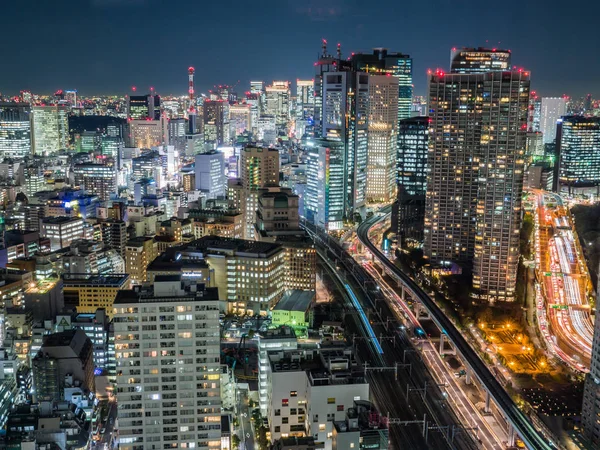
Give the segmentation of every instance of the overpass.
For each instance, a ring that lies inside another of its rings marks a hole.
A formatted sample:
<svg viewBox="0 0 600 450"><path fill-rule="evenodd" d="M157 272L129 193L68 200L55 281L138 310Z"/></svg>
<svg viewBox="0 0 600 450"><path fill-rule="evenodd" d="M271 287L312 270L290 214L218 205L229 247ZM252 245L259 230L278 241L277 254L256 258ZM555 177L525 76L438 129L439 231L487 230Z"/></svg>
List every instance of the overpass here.
<svg viewBox="0 0 600 450"><path fill-rule="evenodd" d="M413 300L420 303L430 315L431 319L452 344L461 358L479 380L481 384L523 442L530 450L550 450L556 448L554 444L532 425L531 421L516 405L510 396L504 389L477 354L466 341L460 332L431 298L414 280L404 273L377 248L370 240L368 235L371 227L388 216L391 210L391 206L384 208L377 214L361 223L357 230L358 238L369 250L385 269L402 287L404 291L410 295Z"/></svg>

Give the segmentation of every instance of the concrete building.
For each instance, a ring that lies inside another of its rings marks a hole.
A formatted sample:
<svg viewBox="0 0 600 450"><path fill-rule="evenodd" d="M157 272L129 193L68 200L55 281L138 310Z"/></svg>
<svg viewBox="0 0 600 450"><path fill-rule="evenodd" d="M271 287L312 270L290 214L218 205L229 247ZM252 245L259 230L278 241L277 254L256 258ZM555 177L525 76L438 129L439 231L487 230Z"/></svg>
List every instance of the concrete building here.
<svg viewBox="0 0 600 450"><path fill-rule="evenodd" d="M145 148L150 148L162 145L169 145L168 122L165 117L162 117L157 120L135 119L128 121L130 135L129 147Z"/></svg>
<svg viewBox="0 0 600 450"><path fill-rule="evenodd" d="M74 179L74 184L81 187L87 194L97 195L101 201L107 201L117 195L117 170L112 160L109 164L76 164L73 169Z"/></svg>
<svg viewBox="0 0 600 450"><path fill-rule="evenodd" d="M340 421L334 421L332 441L332 450L354 449L364 449L385 450L389 448L389 432L386 417L380 414L373 404L366 400L355 400L352 407L347 409L345 419Z"/></svg>
<svg viewBox="0 0 600 450"><path fill-rule="evenodd" d="M33 152L35 155L46 156L68 148L69 137L68 108L64 106L35 106L31 107L32 117L33 143Z"/></svg>
<svg viewBox="0 0 600 450"><path fill-rule="evenodd" d="M130 274L131 284L140 284L146 281L147 267L157 255L157 245L152 237L148 237L140 236L128 241L125 248L125 261L126 273Z"/></svg>
<svg viewBox="0 0 600 450"><path fill-rule="evenodd" d="M99 309L104 309L110 317L112 313L112 306L119 290L129 289L130 285L130 278L128 274L120 273L116 273L108 275L95 275L86 273L63 274L62 279L65 306L70 310L76 308L78 313L94 313Z"/></svg>
<svg viewBox="0 0 600 450"><path fill-rule="evenodd" d="M555 142L557 131L557 125L560 118L566 115L567 111L566 99L561 97L545 97L541 99L540 124L540 130L543 136L543 144L550 144Z"/></svg>
<svg viewBox="0 0 600 450"><path fill-rule="evenodd" d="M519 233L521 222L521 203L529 98L529 72L520 71L465 74L446 74L439 71L430 75L429 86L430 131L424 239L424 253L432 262L452 261L473 264L473 286L480 300L489 302L514 300L519 251ZM506 130L497 126L499 119L508 123Z"/></svg>
<svg viewBox="0 0 600 450"><path fill-rule="evenodd" d="M366 197L368 201L388 203L392 200L396 187L396 164L398 156L397 148L398 118L398 78L384 75L376 75L370 74L369 79L368 139L367 173L366 180Z"/></svg>
<svg viewBox="0 0 600 450"><path fill-rule="evenodd" d="M227 181L225 174L224 154L218 151L214 150L209 152L195 155L195 190L198 190L205 194L207 199L225 198L226 193Z"/></svg>
<svg viewBox="0 0 600 450"><path fill-rule="evenodd" d="M125 250L127 239L127 225L123 220L113 219L108 219L101 222L102 238L103 243L110 248L115 250L121 257L125 258Z"/></svg>
<svg viewBox="0 0 600 450"><path fill-rule="evenodd" d="M78 239L82 239L85 237L84 232L83 220L75 217L46 217L40 220L40 236L50 239L51 250L54 251L70 246L71 242Z"/></svg>
<svg viewBox="0 0 600 450"><path fill-rule="evenodd" d="M118 419L119 423L119 447L123 450L176 448L221 449L221 432L219 302L217 289L193 284L185 285L179 277L163 276L157 277L152 288L131 291L121 290L114 302L115 357L117 362L117 394L119 401Z"/></svg>
<svg viewBox="0 0 600 450"><path fill-rule="evenodd" d="M69 388L78 388L85 395L94 392L94 378L93 347L92 343L83 330L71 330L63 332L47 335L39 351L32 360L32 367L36 401L60 401L65 399L65 394Z"/></svg>
<svg viewBox="0 0 600 450"><path fill-rule="evenodd" d="M272 311L272 326L292 326L298 335L302 334L306 334L306 330L312 326L313 317L312 313L312 309L315 298L315 291L288 290L277 304Z"/></svg>
<svg viewBox="0 0 600 450"><path fill-rule="evenodd" d="M105 248L104 244L100 241L90 240L74 240L70 245L67 252L62 255L61 259L63 268L61 273L76 274L82 273L106 275L114 273L124 273L125 269L124 259L118 254L116 250Z"/></svg>

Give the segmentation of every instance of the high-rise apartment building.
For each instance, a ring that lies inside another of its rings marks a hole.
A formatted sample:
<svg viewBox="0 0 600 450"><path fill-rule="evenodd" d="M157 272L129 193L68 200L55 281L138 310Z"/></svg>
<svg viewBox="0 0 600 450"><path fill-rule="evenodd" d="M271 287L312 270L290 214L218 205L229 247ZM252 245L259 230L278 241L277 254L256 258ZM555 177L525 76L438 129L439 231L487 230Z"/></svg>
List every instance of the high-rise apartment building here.
<svg viewBox="0 0 600 450"><path fill-rule="evenodd" d="M399 145L397 178L398 188L397 198L398 218L397 230L398 242L401 246L406 245L408 239L420 242L423 238L423 225L425 213L425 200L427 181L427 169L429 126L429 117L415 117L400 121L398 136Z"/></svg>
<svg viewBox="0 0 600 450"><path fill-rule="evenodd" d="M225 198L227 180L225 174L224 154L219 151L213 150L207 153L202 153L195 156L195 189L205 193L207 199Z"/></svg>
<svg viewBox="0 0 600 450"><path fill-rule="evenodd" d="M426 255L434 262L455 261L473 263L473 285L480 299L490 301L514 301L519 251L519 236L521 217L521 203L529 96L529 73L521 71L462 74L448 74L438 71L429 78L429 93L430 125L424 247Z"/></svg>
<svg viewBox="0 0 600 450"><path fill-rule="evenodd" d="M69 139L68 107L64 106L32 106L32 113L33 145L33 153L37 155L48 155L67 148Z"/></svg>
<svg viewBox="0 0 600 450"><path fill-rule="evenodd" d="M114 339L117 368L117 386L119 433L119 447L123 450L161 450L167 448L221 449L220 347L219 326L219 297L216 288L208 288L200 284L183 283L179 277L157 276L152 288L119 291L114 303Z"/></svg>
<svg viewBox="0 0 600 450"><path fill-rule="evenodd" d="M126 271L130 276L132 285L136 284L140 284L146 281L147 267L157 255L157 247L156 243L152 237L146 237L142 236L127 241L125 249L125 259Z"/></svg>
<svg viewBox="0 0 600 450"><path fill-rule="evenodd" d="M567 111L567 102L565 98L559 97L544 97L541 99L540 110L540 130L543 135L543 140L544 144L550 144L555 142L558 122L561 117L566 115Z"/></svg>
<svg viewBox="0 0 600 450"><path fill-rule="evenodd" d="M88 194L97 195L101 201L107 201L113 196L117 194L117 171L113 161L106 164L93 164L89 163L81 164L76 164L73 169L75 185L80 186Z"/></svg>
<svg viewBox="0 0 600 450"><path fill-rule="evenodd" d="M398 78L390 76L371 74L369 78L368 140L367 175L366 194L367 200L386 203L391 201L396 187L398 104Z"/></svg>
<svg viewBox="0 0 600 450"><path fill-rule="evenodd" d="M483 48L453 48L451 52L451 72L465 74L486 72L495 71L505 71L510 70L511 54L509 50L494 49Z"/></svg>
<svg viewBox="0 0 600 450"><path fill-rule="evenodd" d="M557 166L557 191L571 196L576 195L587 195L598 196L600 192L600 117L567 116L558 121L557 146L558 161Z"/></svg>
<svg viewBox="0 0 600 450"><path fill-rule="evenodd" d="M31 132L31 124L30 115L31 109L29 103L0 102L0 157L17 158L22 158L32 153Z"/></svg>
<svg viewBox="0 0 600 450"><path fill-rule="evenodd" d="M315 141L315 145L308 150L307 167L307 181L304 204L304 216L312 223L328 230L334 230L343 228L344 222L347 218L346 200L346 178L345 147L342 141L331 139L321 139Z"/></svg>

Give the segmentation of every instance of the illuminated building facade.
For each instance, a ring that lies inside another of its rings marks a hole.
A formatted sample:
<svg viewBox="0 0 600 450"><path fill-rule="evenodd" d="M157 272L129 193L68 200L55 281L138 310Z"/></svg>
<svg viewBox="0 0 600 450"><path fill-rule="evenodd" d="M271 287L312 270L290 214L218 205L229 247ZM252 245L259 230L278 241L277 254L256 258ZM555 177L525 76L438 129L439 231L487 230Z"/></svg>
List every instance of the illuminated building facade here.
<svg viewBox="0 0 600 450"><path fill-rule="evenodd" d="M203 106L204 141L211 144L215 148L221 145L225 142L224 121L225 108L224 101L220 100L205 100Z"/></svg>
<svg viewBox="0 0 600 450"><path fill-rule="evenodd" d="M399 245L405 246L407 238L419 242L423 240L423 226L425 210L425 198L427 182L427 169L429 126L429 117L415 117L400 121L398 136L399 145L397 178L398 188L398 225L397 232Z"/></svg>
<svg viewBox="0 0 600 450"><path fill-rule="evenodd" d="M128 121L130 133L130 147L139 148L149 148L162 145L169 145L168 137L168 122L166 118L161 117L157 120L142 119L136 120L133 119Z"/></svg>
<svg viewBox="0 0 600 450"><path fill-rule="evenodd" d="M561 117L566 115L567 111L567 102L565 98L559 97L545 97L541 99L540 110L540 130L543 135L543 140L544 144L550 144L555 142L558 122Z"/></svg>
<svg viewBox="0 0 600 450"><path fill-rule="evenodd" d="M369 102L368 125L368 147L366 196L369 201L388 203L392 198L395 191L396 183L397 139L398 87L398 81L396 77L381 75L369 75Z"/></svg>
<svg viewBox="0 0 600 450"><path fill-rule="evenodd" d="M78 274L63 274L62 278L65 303L67 305L76 307L78 313L95 313L97 309L103 308L111 318L113 310L113 303L119 290L129 289L129 274L115 273L106 275L102 275L85 273Z"/></svg>
<svg viewBox="0 0 600 450"><path fill-rule="evenodd" d="M316 141L314 147L310 147L308 151L307 168L307 182L305 200L305 217L314 224L328 230L342 229L347 214L345 198L346 188L345 165L345 147L343 143L337 140L322 139Z"/></svg>
<svg viewBox="0 0 600 450"><path fill-rule="evenodd" d="M237 136L247 131L251 131L253 126L251 118L251 106L247 104L241 104L239 105L231 105L229 108L229 113L230 135L233 140Z"/></svg>
<svg viewBox="0 0 600 450"><path fill-rule="evenodd" d="M84 238L83 219L74 217L46 217L41 220L40 227L40 236L45 237L50 239L51 250L54 251L67 247L75 240Z"/></svg>
<svg viewBox="0 0 600 450"><path fill-rule="evenodd" d="M277 127L286 127L290 119L290 83L287 81L275 81L265 89L265 103L264 114L272 116L275 118L275 123Z"/></svg>
<svg viewBox="0 0 600 450"><path fill-rule="evenodd" d="M134 96L128 96L127 108L128 106L128 118L135 120L147 119L156 120L160 119L160 97L157 95Z"/></svg>
<svg viewBox="0 0 600 450"><path fill-rule="evenodd" d="M225 198L227 180L225 175L224 154L218 151L214 150L206 153L199 154L195 156L195 190L199 190L205 194L207 199Z"/></svg>
<svg viewBox="0 0 600 450"><path fill-rule="evenodd" d="M114 338L117 382L119 437L119 448L123 450L160 449L168 448L208 450L221 450L220 346L219 327L219 297L216 288L206 288L201 284L182 283L181 277L158 275L152 287L138 291L124 290L118 291L113 310Z"/></svg>
<svg viewBox="0 0 600 450"><path fill-rule="evenodd" d="M0 102L0 157L15 158L22 158L32 153L31 136L31 126L30 115L31 109L29 103L20 103Z"/></svg>
<svg viewBox="0 0 600 450"><path fill-rule="evenodd" d="M147 237L141 236L127 241L125 248L125 271L131 276L131 284L140 284L146 281L147 269L148 266L157 255L157 247L156 243L152 237Z"/></svg>
<svg viewBox="0 0 600 450"><path fill-rule="evenodd" d="M32 106L33 145L34 155L48 155L68 148L69 137L68 108L64 106Z"/></svg>
<svg viewBox="0 0 600 450"><path fill-rule="evenodd" d="M566 116L559 121L557 138L558 168L558 192L570 195L589 195L598 196L600 192L600 118L594 117L572 116Z"/></svg>
<svg viewBox="0 0 600 450"><path fill-rule="evenodd" d="M495 71L504 71L511 70L510 61L511 63L511 54L509 50L481 48L453 48L451 52L451 72L454 73L468 74Z"/></svg>
<svg viewBox="0 0 600 450"><path fill-rule="evenodd" d="M425 253L433 262L453 261L473 263L473 286L479 298L488 301L512 301L515 297L515 287L519 253L519 233L521 222L521 204L529 99L529 73L521 71L468 74L446 74L439 71L429 76L429 93L430 125L424 247Z"/></svg>
<svg viewBox="0 0 600 450"><path fill-rule="evenodd" d="M117 194L117 172L113 162L110 161L106 164L76 164L73 169L74 175L74 181L75 185L80 186L87 194L97 195L101 201L107 201L113 196Z"/></svg>

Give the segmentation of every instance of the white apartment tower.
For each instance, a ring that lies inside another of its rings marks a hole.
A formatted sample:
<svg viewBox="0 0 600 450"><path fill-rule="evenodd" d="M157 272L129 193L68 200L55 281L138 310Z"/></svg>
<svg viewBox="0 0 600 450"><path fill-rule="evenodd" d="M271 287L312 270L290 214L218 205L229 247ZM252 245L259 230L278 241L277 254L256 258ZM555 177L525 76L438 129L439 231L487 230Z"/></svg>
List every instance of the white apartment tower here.
<svg viewBox="0 0 600 450"><path fill-rule="evenodd" d="M221 449L220 349L219 326L219 300L216 288L206 288L202 285L184 285L179 276L156 276L153 288L119 291L114 303L114 334L117 383L119 434L119 448L123 450L161 450L166 448L191 449Z"/></svg>
<svg viewBox="0 0 600 450"><path fill-rule="evenodd" d="M541 99L540 124L540 130L543 136L543 143L545 144L554 142L556 138L557 128L557 122L561 117L566 115L566 99L559 97L545 97Z"/></svg>

